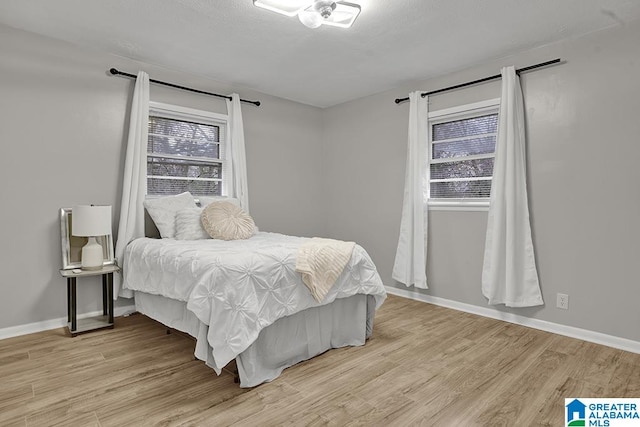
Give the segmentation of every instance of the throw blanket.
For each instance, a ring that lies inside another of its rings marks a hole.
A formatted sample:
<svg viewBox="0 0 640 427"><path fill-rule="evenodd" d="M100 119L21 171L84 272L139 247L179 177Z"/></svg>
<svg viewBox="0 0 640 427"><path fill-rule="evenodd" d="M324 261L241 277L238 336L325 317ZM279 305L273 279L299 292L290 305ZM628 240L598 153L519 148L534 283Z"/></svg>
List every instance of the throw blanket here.
<svg viewBox="0 0 640 427"><path fill-rule="evenodd" d="M321 302L335 283L338 278L351 258L352 253L355 246L355 242L346 242L337 240L313 237L311 240L302 244L298 249L296 264L296 271L301 273L303 282L309 289L316 301Z"/></svg>

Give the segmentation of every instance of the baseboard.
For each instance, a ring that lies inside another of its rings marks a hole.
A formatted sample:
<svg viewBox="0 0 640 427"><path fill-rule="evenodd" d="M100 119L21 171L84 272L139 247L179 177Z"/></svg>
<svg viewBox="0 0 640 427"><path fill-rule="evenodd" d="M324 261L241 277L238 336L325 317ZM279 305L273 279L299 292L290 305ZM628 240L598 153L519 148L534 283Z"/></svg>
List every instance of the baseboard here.
<svg viewBox="0 0 640 427"><path fill-rule="evenodd" d="M597 332L537 319L530 318L510 313L501 312L487 307L481 307L452 300L427 295L408 289L403 289L386 286L386 290L390 294L436 305L482 316L512 323L582 340L599 344L631 352L640 354L640 342Z"/></svg>
<svg viewBox="0 0 640 427"><path fill-rule="evenodd" d="M4 339L39 332L58 328L67 326L67 317L62 317L60 318L37 322L0 329L0 339ZM135 305L118 306L114 308L114 316L116 317L129 314L135 311ZM101 315L103 311L94 311L96 312L85 313L77 316L79 319Z"/></svg>

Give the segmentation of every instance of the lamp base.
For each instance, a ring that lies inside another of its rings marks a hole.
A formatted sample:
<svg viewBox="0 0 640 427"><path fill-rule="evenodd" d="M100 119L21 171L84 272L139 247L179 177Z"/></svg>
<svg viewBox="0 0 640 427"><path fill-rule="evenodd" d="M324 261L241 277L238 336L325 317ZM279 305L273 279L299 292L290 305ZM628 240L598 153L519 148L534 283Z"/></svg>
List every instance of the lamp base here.
<svg viewBox="0 0 640 427"><path fill-rule="evenodd" d="M82 248L81 269L90 271L101 270L103 267L103 250L101 245L97 241L95 237L89 237L87 244Z"/></svg>

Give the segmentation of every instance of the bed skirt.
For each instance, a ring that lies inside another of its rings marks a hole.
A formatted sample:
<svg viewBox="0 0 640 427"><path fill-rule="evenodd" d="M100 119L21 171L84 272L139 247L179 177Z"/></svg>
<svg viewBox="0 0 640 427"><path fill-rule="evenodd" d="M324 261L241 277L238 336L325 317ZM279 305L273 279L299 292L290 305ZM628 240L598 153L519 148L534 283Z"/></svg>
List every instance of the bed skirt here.
<svg viewBox="0 0 640 427"><path fill-rule="evenodd" d="M359 294L343 299L337 299L331 304L309 308L293 315L282 318L262 330L256 340L236 358L241 387L251 387L274 380L287 368L302 361L307 360L332 348L363 345L372 334L375 309L375 300L373 296ZM211 349L207 340L208 326L201 322L186 306L184 302L142 292L135 291L135 302L137 311L169 327L187 333L196 339L195 357L205 362L209 366L213 366Z"/></svg>

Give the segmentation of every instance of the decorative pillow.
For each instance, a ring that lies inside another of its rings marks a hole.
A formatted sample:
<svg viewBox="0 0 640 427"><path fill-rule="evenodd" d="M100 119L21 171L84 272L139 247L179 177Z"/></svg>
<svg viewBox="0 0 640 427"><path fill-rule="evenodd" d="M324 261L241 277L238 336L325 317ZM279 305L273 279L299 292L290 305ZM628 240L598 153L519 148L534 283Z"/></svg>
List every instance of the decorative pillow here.
<svg viewBox="0 0 640 427"><path fill-rule="evenodd" d="M175 219L177 211L187 208L196 208L197 206L193 197L190 192L185 192L178 195L146 199L143 203L159 231L162 238L175 238Z"/></svg>
<svg viewBox="0 0 640 427"><path fill-rule="evenodd" d="M180 210L176 213L175 226L175 240L192 240L209 239L210 237L202 225L201 216L203 209L195 207L197 208L188 208Z"/></svg>
<svg viewBox="0 0 640 427"><path fill-rule="evenodd" d="M246 239L252 236L255 230L255 224L252 218L238 206L226 201L210 203L202 212L201 219L204 228L213 239L230 240Z"/></svg>
<svg viewBox="0 0 640 427"><path fill-rule="evenodd" d="M241 208L240 199L236 198L224 196L198 196L198 202L199 206L203 208L214 202L225 201L229 202ZM253 234L257 234L259 231L258 227L256 226Z"/></svg>
<svg viewBox="0 0 640 427"><path fill-rule="evenodd" d="M230 197L222 196L198 196L199 205L203 208L210 204L214 202L226 201L232 203L237 206L240 206L240 202L239 199Z"/></svg>

